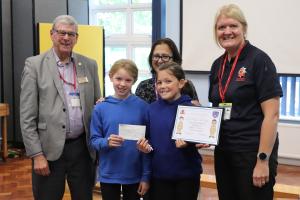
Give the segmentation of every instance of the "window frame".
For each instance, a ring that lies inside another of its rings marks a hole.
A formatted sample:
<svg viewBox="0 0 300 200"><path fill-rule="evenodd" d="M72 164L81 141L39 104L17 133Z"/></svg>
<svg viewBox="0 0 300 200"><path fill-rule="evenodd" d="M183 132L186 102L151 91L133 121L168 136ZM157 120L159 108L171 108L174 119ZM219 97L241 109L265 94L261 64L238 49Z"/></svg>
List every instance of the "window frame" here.
<svg viewBox="0 0 300 200"><path fill-rule="evenodd" d="M300 124L300 74L278 74L282 88L283 92L283 96L280 100L280 110L279 121L284 123L295 124ZM291 109L293 110L294 116L288 115L290 114L288 110L292 110ZM294 77L296 79L293 85L291 82L290 82ZM295 93L291 95L292 91L291 91L293 87ZM294 100L290 97L294 95ZM296 102L297 98L298 96L298 102ZM297 103L299 104L297 106L296 103ZM292 105L290 104L294 104L295 105Z"/></svg>
<svg viewBox="0 0 300 200"><path fill-rule="evenodd" d="M111 5L104 6L102 5L93 5L91 0L89 0L90 4L89 13L89 21L91 25L97 25L97 20L96 16L98 12L125 12L127 17L126 24L126 34L115 34L109 35L105 34L105 47L126 47L126 57L133 60L134 56L134 47L149 47L149 53L151 48L152 40L152 30L150 34L133 34L134 27L133 15L135 11L150 11L152 16L152 3L140 3L132 4L130 0L127 1L127 4ZM108 75L109 66L106 66L106 62L104 62L104 80L105 80ZM106 84L111 84L104 81L104 95L108 93L107 89ZM150 68L149 70L149 78L151 77ZM135 83L133 90L137 85L139 83ZM151 15L151 21L153 18ZM107 58L108 55L105 54ZM152 27L152 21L151 24Z"/></svg>

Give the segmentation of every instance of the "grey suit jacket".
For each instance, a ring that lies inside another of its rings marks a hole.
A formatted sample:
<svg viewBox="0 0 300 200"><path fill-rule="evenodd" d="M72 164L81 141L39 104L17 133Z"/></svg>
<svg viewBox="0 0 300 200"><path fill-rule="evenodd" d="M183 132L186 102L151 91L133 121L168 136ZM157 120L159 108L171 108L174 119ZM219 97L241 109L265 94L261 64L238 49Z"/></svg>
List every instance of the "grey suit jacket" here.
<svg viewBox="0 0 300 200"><path fill-rule="evenodd" d="M42 152L46 156L47 160L53 161L58 159L62 153L66 137L66 126L68 118L66 105L64 97L64 91L62 82L59 75L53 50L52 49L43 54L27 58L25 62L25 66L22 74L20 104L20 117L21 129L27 155L32 156ZM96 62L93 60L73 52L77 74L77 78L83 77L87 77L88 82L84 83L79 83L80 98L83 114L83 118L87 142L89 142L89 129L91 113L96 101L100 96L100 88ZM95 159L95 153L87 143L92 159Z"/></svg>

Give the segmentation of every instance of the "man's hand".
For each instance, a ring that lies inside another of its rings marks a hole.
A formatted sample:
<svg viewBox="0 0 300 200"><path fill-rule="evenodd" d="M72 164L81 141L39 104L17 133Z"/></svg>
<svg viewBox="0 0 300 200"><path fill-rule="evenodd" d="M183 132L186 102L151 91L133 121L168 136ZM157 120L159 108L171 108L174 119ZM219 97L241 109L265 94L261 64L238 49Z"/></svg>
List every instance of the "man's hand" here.
<svg viewBox="0 0 300 200"><path fill-rule="evenodd" d="M37 174L42 176L46 176L50 175L50 171L47 159L45 157L42 153L41 155L36 155L38 156L33 157L34 167L34 172Z"/></svg>
<svg viewBox="0 0 300 200"><path fill-rule="evenodd" d="M105 101L105 97L99 97L101 98L97 99L96 104L101 103L104 101Z"/></svg>

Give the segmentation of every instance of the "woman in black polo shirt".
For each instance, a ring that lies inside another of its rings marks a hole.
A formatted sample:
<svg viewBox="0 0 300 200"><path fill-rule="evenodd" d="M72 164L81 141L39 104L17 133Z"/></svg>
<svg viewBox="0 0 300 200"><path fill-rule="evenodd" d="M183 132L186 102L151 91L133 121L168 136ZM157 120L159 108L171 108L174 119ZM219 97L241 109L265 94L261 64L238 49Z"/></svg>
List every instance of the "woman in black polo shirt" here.
<svg viewBox="0 0 300 200"><path fill-rule="evenodd" d="M247 26L247 22L240 8L233 4L222 6L218 12L215 19L215 37L217 44L225 50L225 53L215 60L212 66L210 74L210 80L209 99L213 106L220 107L224 107L224 119L222 122L219 143L215 148L215 169L219 199L222 200L273 200L273 189L277 168L278 139L277 130L277 125L279 117L279 100L282 95L282 91L274 65L270 58L266 53L252 45L246 40Z"/></svg>

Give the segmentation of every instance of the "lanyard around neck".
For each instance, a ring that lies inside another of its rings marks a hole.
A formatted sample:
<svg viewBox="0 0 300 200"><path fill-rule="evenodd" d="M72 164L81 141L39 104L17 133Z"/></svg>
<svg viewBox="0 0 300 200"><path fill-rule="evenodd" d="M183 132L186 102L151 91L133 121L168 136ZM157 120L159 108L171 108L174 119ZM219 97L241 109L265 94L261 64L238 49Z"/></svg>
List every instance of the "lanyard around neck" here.
<svg viewBox="0 0 300 200"><path fill-rule="evenodd" d="M64 72L65 66L63 69L63 74L62 76L59 70L59 76L62 81L66 84L73 86L75 92L76 90L76 67L74 62L72 62L73 64L73 83L71 83L65 80L64 76Z"/></svg>
<svg viewBox="0 0 300 200"><path fill-rule="evenodd" d="M226 53L223 63L220 69L219 70L218 77L219 83L218 81L219 89L219 94L223 103L225 102L225 95L227 91L228 87L233 75L234 71L236 67L237 62L241 52L244 46L244 45L239 48L239 49L236 56L231 68L230 73L225 84L225 86L223 89L222 83L222 79L224 74L225 68L226 63L228 58L228 53Z"/></svg>

